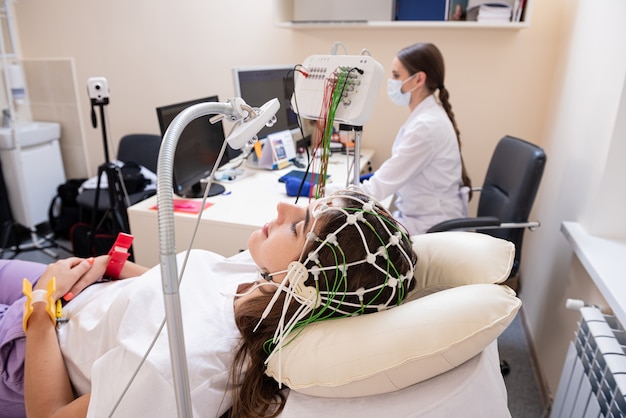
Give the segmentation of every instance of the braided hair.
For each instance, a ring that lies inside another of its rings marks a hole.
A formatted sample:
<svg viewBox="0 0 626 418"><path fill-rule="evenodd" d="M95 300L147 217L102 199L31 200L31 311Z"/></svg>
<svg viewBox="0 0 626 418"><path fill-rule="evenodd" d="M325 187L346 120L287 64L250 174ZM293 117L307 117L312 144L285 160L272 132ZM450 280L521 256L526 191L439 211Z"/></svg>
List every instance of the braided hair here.
<svg viewBox="0 0 626 418"><path fill-rule="evenodd" d="M460 132L456 122L452 107L449 101L449 93L444 84L445 74L445 68L443 56L438 48L433 43L416 43L416 44L406 47L398 52L397 57L402 64L408 71L410 76L422 71L427 75L426 80L426 87L431 94L439 89L439 99L454 128L461 157L462 171L462 181L464 186L471 188L471 182L464 163L461 148Z"/></svg>

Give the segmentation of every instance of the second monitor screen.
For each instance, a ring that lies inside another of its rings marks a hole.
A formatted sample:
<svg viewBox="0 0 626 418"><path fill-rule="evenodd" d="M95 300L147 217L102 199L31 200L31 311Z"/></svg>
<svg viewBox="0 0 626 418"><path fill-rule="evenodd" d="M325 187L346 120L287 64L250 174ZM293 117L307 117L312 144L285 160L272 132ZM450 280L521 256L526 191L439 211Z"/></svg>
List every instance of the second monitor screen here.
<svg viewBox="0 0 626 418"><path fill-rule="evenodd" d="M233 69L233 78L236 96L243 98L247 104L253 107L260 107L269 100L276 98L280 101L280 108L276 115L276 123L271 127L264 127L258 134L258 138L265 138L268 134L290 129L294 129L298 127L297 116L291 109L291 105L290 101L294 88L294 77L293 66L269 66L267 67L241 67Z"/></svg>

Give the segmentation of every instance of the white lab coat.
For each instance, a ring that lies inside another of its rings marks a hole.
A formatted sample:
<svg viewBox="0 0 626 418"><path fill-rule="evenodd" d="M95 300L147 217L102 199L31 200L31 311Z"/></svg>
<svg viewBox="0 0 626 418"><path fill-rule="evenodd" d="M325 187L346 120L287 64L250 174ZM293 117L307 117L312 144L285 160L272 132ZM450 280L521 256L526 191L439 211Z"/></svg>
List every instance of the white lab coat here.
<svg viewBox="0 0 626 418"><path fill-rule="evenodd" d="M462 186L461 174L462 170L460 154L454 128L445 111L432 94L426 98L416 107L398 133L392 147L392 155L376 170L375 175L361 184L362 190L380 201L395 193L395 205L397 210L394 214L412 235L424 233L430 227L442 221L454 218L467 216L467 194L469 190Z"/></svg>

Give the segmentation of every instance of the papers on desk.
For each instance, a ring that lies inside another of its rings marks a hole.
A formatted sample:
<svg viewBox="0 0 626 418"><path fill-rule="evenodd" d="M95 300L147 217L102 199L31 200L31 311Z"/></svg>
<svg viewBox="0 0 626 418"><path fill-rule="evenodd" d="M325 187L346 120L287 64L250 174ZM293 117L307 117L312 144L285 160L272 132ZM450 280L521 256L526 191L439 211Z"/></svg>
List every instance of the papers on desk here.
<svg viewBox="0 0 626 418"><path fill-rule="evenodd" d="M174 208L174 212L191 213L196 214L213 205L213 202L206 202L203 208L201 200L182 199L177 199L173 201ZM149 209L153 210L157 210L159 205L155 205Z"/></svg>
<svg viewBox="0 0 626 418"><path fill-rule="evenodd" d="M264 145L260 142L255 143L255 149L258 160L258 167L275 170L284 168L288 166L292 160L296 159L296 152L292 136L290 130L285 130L268 135Z"/></svg>

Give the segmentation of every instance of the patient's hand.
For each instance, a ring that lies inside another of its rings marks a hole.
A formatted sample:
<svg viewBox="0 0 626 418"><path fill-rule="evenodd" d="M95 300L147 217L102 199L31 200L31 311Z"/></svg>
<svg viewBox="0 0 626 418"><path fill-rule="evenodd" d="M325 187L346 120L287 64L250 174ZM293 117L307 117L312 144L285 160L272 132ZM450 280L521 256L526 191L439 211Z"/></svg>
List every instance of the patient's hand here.
<svg viewBox="0 0 626 418"><path fill-rule="evenodd" d="M110 259L110 256L106 255L101 255L93 259L93 264L91 269L85 273L85 281L88 283L92 283L100 280L104 275ZM118 279L122 280L123 279L131 278L140 276L148 270L148 268L139 265L127 260L123 266Z"/></svg>
<svg viewBox="0 0 626 418"><path fill-rule="evenodd" d="M58 299L69 292L77 294L93 282L89 282L92 276L85 274L90 271L92 266L90 261L76 257L72 257L55 262L49 265L43 273L34 288L35 290L40 289L46 289L49 281L54 277L56 281L56 289L53 295L54 300Z"/></svg>
<svg viewBox="0 0 626 418"><path fill-rule="evenodd" d="M91 284L102 279L105 273L109 260L109 255L102 255L93 258L93 263L91 269L86 272L83 278L87 283Z"/></svg>

